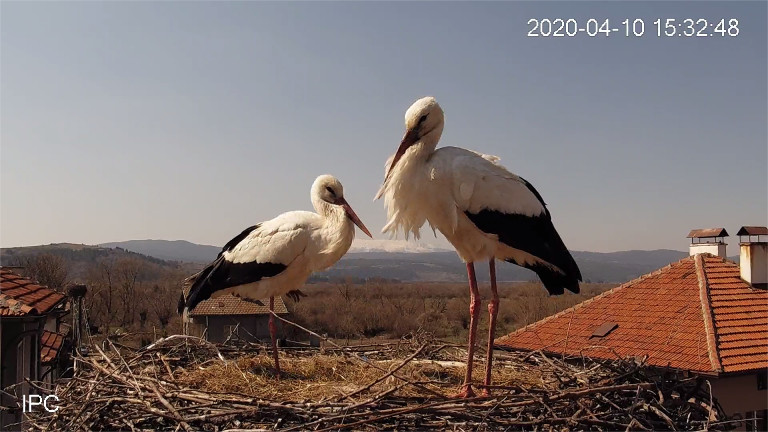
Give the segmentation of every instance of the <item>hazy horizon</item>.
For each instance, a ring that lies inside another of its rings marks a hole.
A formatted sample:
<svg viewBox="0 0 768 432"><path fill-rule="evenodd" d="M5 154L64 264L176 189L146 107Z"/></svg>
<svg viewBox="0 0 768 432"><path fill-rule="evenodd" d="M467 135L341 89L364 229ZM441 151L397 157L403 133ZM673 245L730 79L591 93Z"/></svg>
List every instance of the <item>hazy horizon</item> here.
<svg viewBox="0 0 768 432"><path fill-rule="evenodd" d="M412 248L416 246L426 249L430 248L433 250L417 251L414 253L429 252L455 252L450 244L442 244L426 242L400 239L379 239L359 238L353 239L353 244L349 252L351 253L364 248L369 248L374 249L378 247L383 248L390 245L393 250L397 246L403 246L407 245ZM217 245L196 243L185 239L173 239L145 238L140 239L114 240L91 244L79 242L57 242L41 244L8 246L2 246L3 249L10 248L20 248L46 246L66 244L93 246L100 247L104 245L136 241L141 242L145 241L184 242L199 246L221 248L223 245ZM610 253L640 251L649 251L668 250L687 253L688 249L686 244L686 248L662 248L640 249L624 249L601 251L582 250L570 248L570 250L579 252L602 253ZM725 244L729 245L728 250L728 256L737 256L739 252L738 249L738 241L728 243L728 237ZM732 251L735 246L736 250Z"/></svg>
<svg viewBox="0 0 768 432"><path fill-rule="evenodd" d="M499 156L504 167L530 181L543 196L557 229L569 249L596 252L657 249L686 250L691 228L724 227L733 235L741 225L768 225L768 79L766 2L374 2L275 3L271 2L3 2L0 11L0 247L62 243L95 244L140 239L179 239L218 247L248 226L290 210L310 210L309 188L316 175L332 173L344 184L346 198L377 239L386 219L382 201L371 201L383 178L384 162L395 150L404 132L403 113L413 101L425 95L435 96L445 110L446 122L440 146L459 146ZM646 32L642 37L527 37L529 18L609 18L616 28L624 18L643 18ZM739 36L658 37L652 21L665 18L739 19ZM425 225L421 242L443 248L451 247ZM729 256L738 252L738 237L730 237Z"/></svg>

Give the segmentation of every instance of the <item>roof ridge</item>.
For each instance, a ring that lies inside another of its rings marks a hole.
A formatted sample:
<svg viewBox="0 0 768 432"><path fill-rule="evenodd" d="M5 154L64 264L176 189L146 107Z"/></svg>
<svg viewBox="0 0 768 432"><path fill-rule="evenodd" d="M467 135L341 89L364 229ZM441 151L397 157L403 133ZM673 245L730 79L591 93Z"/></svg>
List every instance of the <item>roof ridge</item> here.
<svg viewBox="0 0 768 432"><path fill-rule="evenodd" d="M723 371L717 346L717 341L716 328L714 324L714 318L709 291L709 284L705 269L704 258L704 254L696 254L694 259L699 289L700 304L702 312L710 362L713 370L719 373Z"/></svg>
<svg viewBox="0 0 768 432"><path fill-rule="evenodd" d="M725 257L724 257L707 252L706 252L698 254L698 255L702 255L707 257L716 259L721 262L727 264L738 267L738 263Z"/></svg>
<svg viewBox="0 0 768 432"><path fill-rule="evenodd" d="M586 300L548 317L532 323L518 329L508 335L508 336L542 324L556 318L566 314L597 300L610 295L621 289L637 283L648 278L659 274L675 265L680 264L687 260L691 260L692 256L688 256L651 272L647 273L629 281L623 283L607 291Z"/></svg>

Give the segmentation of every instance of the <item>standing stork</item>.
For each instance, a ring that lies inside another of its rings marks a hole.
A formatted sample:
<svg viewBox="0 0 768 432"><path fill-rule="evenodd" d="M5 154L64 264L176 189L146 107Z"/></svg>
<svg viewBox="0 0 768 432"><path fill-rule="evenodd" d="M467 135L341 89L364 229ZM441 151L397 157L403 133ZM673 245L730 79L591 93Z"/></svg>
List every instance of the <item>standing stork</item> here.
<svg viewBox="0 0 768 432"><path fill-rule="evenodd" d="M355 234L354 223L370 238L371 234L344 198L342 184L332 175L321 175L314 182L311 189L311 200L316 212L294 211L284 213L271 220L249 227L227 243L214 261L200 272L188 278L186 282L191 285L186 297L182 294L179 304L179 314L191 310L201 301L230 293L247 300L254 300L268 298L270 311L274 310L274 296L285 294L297 300L304 295L299 289L313 272L323 270L335 264L349 249ZM279 379L280 370L276 342L276 331L273 315L270 315L269 326L276 370Z"/></svg>
<svg viewBox="0 0 768 432"><path fill-rule="evenodd" d="M473 262L489 261L492 299L488 307L490 318L485 380L486 391L491 382L492 350L499 299L496 286L495 259L503 260L533 270L550 294L563 294L565 288L578 294L581 275L575 262L552 224L550 214L540 195L531 184L498 164L498 158L455 147L436 148L444 127L444 114L434 97L426 97L416 101L405 113L406 133L397 151L386 163L385 180L375 199L384 196L389 220L382 231L396 233L402 230L407 239L410 233L419 239L421 226L427 221L433 230L439 230L455 248L461 259L466 263L470 290L470 324L467 369L460 397L474 396L471 385L474 350L480 302Z"/></svg>

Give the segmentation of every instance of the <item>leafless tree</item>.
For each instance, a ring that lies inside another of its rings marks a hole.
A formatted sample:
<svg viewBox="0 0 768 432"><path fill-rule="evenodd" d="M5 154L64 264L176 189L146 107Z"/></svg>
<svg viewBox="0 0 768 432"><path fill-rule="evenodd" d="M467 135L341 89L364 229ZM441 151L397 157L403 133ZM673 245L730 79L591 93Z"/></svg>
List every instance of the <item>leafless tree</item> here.
<svg viewBox="0 0 768 432"><path fill-rule="evenodd" d="M140 299L137 295L140 288L143 267L142 262L134 258L126 258L119 260L116 264L116 271L119 281L119 286L118 295L121 305L121 326L129 325L135 322L136 309Z"/></svg>
<svg viewBox="0 0 768 432"><path fill-rule="evenodd" d="M117 305L116 275L115 264L113 260L101 260L89 271L88 278L88 284L90 288L86 299L87 305L91 311L91 315L101 324L105 326L105 331L107 335L112 324Z"/></svg>
<svg viewBox="0 0 768 432"><path fill-rule="evenodd" d="M162 329L165 330L171 320L174 316L176 307L176 303L179 293L178 284L167 280L162 283L154 285L149 296L151 300L151 307Z"/></svg>
<svg viewBox="0 0 768 432"><path fill-rule="evenodd" d="M24 268L19 271L25 276L36 281L40 284L56 290L62 290L67 283L68 275L66 261L60 256L49 253L44 253L36 255L17 257L14 264Z"/></svg>

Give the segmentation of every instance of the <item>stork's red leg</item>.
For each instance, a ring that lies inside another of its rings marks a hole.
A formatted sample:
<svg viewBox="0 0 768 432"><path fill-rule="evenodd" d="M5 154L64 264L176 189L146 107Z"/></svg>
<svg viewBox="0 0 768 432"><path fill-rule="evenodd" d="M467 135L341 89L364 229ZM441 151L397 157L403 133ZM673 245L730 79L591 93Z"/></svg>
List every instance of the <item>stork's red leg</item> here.
<svg viewBox="0 0 768 432"><path fill-rule="evenodd" d="M274 359L276 374L277 378L280 379L280 370L276 339L276 326L274 320L274 315L270 314L269 323L269 328ZM270 297L269 305L269 309L272 313L274 310L274 297Z"/></svg>
<svg viewBox="0 0 768 432"><path fill-rule="evenodd" d="M489 263L490 277L490 282L492 294L492 298L488 305L489 315L489 327L488 344L486 365L485 386L491 385L491 376L493 356L493 345L495 334L496 319L498 311L499 299L496 282L495 258L492 258ZM484 392L487 396L490 391L486 388Z"/></svg>
<svg viewBox="0 0 768 432"><path fill-rule="evenodd" d="M478 324L480 301L473 262L467 263L467 269L470 288L470 322L467 365L465 380L461 390L457 396L464 398L476 396L471 387L472 373L476 332Z"/></svg>

